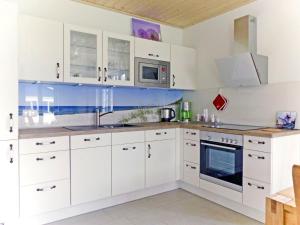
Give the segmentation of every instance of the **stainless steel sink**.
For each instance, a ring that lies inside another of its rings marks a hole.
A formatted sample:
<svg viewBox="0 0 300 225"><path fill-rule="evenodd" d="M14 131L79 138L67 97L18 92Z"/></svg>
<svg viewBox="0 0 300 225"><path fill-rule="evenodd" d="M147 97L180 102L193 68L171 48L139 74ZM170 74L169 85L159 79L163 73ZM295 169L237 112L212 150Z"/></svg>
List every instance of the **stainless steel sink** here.
<svg viewBox="0 0 300 225"><path fill-rule="evenodd" d="M66 129L73 131L83 131L94 130L106 128L106 129L123 128L131 127L135 127L138 125L128 124L106 124L104 125L100 125L99 127L95 126L73 126L63 127Z"/></svg>

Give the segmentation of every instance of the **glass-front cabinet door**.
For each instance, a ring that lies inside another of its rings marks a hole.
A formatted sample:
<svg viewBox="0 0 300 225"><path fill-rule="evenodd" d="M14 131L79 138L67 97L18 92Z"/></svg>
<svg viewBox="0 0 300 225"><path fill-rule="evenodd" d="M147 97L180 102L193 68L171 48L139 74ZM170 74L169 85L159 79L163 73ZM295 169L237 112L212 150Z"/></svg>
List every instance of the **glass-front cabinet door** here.
<svg viewBox="0 0 300 225"><path fill-rule="evenodd" d="M64 43L65 49L64 53L65 71L64 81L67 82L77 83L96 84L102 84L102 32L96 29L91 29L83 28L78 26L70 25L64 25Z"/></svg>
<svg viewBox="0 0 300 225"><path fill-rule="evenodd" d="M103 84L117 85L134 86L134 38L131 36L109 33L104 31L103 36Z"/></svg>

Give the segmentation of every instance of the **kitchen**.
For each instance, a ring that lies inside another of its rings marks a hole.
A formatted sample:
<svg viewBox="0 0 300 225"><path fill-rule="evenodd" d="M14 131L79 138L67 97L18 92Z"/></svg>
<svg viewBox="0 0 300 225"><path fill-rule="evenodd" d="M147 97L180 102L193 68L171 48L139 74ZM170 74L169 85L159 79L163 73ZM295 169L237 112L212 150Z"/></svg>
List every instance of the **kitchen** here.
<svg viewBox="0 0 300 225"><path fill-rule="evenodd" d="M1 203L0 224L150 224L175 224L174 217L179 224L258 224L265 221L265 198L292 185L292 166L300 161L300 134L298 122L291 123L296 129L276 129L276 115L280 112L300 113L300 108L296 97L299 89L298 66L297 59L300 46L293 40L300 36L298 29L300 3L295 0L284 3L278 0L237 1L237 5L217 7L215 12L199 18L194 21L188 16L166 21L119 10L102 7L91 2L64 0L25 0L13 1L1 0L1 22L5 35L1 35L1 73L11 76L1 76L0 101L4 107L0 111L0 137L2 149L0 173L4 184L0 189ZM134 18L160 25L160 41L145 40L131 35ZM157 201L157 210L153 207L149 214L146 209ZM175 208L171 204L180 203L188 208ZM184 212L196 213L196 218ZM192 201L197 206L188 207Z"/></svg>

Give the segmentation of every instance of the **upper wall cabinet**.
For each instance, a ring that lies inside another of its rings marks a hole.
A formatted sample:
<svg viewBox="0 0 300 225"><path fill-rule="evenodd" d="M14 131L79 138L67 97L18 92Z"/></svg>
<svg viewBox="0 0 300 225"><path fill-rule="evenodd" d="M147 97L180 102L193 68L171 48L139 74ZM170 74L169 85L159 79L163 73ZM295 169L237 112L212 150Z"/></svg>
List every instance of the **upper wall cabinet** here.
<svg viewBox="0 0 300 225"><path fill-rule="evenodd" d="M19 18L19 80L45 81L63 81L63 23L25 15L20 15Z"/></svg>
<svg viewBox="0 0 300 225"><path fill-rule="evenodd" d="M100 30L81 27L78 26L65 24L64 27L64 63L65 67L64 80L66 82L76 83L95 84L101 84L103 79L102 72L102 33Z"/></svg>
<svg viewBox="0 0 300 225"><path fill-rule="evenodd" d="M105 32L103 34L103 76L104 74L103 81L104 84L119 85L134 86L134 37L130 36Z"/></svg>
<svg viewBox="0 0 300 225"><path fill-rule="evenodd" d="M135 57L139 57L143 58L154 59L162 61L166 61L170 62L170 44L156 41L152 41L144 39L139 38L135 38Z"/></svg>
<svg viewBox="0 0 300 225"><path fill-rule="evenodd" d="M196 73L196 53L195 49L188 48L183 46L171 45L171 85L170 83L171 88L178 89L182 89L191 90L196 89L195 83Z"/></svg>

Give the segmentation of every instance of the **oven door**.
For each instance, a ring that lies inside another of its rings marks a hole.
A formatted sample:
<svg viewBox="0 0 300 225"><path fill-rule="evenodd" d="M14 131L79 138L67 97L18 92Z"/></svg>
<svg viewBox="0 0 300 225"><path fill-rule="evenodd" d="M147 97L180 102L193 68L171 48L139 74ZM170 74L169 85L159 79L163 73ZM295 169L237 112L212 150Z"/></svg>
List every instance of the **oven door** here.
<svg viewBox="0 0 300 225"><path fill-rule="evenodd" d="M223 144L207 141L201 141L200 148L200 178L241 192L242 191L243 163L243 150L242 146L238 146Z"/></svg>

